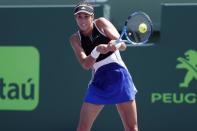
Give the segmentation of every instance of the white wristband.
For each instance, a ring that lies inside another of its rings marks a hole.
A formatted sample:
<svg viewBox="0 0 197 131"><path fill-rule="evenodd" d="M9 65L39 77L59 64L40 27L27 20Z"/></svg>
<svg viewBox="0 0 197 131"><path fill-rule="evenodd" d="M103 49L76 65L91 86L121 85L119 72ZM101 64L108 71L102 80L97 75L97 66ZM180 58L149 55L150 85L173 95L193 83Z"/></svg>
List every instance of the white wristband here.
<svg viewBox="0 0 197 131"><path fill-rule="evenodd" d="M99 57L100 53L100 52L97 51L97 47L96 47L92 50L91 55L94 59L97 59Z"/></svg>

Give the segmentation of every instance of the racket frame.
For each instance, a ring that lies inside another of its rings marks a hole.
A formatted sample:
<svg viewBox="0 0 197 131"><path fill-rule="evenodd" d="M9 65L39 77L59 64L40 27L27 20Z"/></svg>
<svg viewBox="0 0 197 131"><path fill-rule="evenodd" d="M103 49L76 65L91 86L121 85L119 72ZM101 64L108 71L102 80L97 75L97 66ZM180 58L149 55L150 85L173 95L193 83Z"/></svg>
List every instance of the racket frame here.
<svg viewBox="0 0 197 131"><path fill-rule="evenodd" d="M141 11L137 11L137 12L132 13L127 19L125 22L124 27L123 25L122 31L119 38L115 41L115 45L119 46L120 43L125 42L127 46L131 47L138 46L151 46L155 45L152 43L148 43L146 42L150 39L148 39L142 42L138 43L134 42L130 40L127 34L127 29L128 31L127 26L128 20L133 16L140 13L141 14L143 14L147 19L150 24L150 32L151 32L149 36L150 37L153 31L152 28L153 27L152 22L149 16L145 13ZM126 40L122 40L122 37L125 36ZM148 44L145 44L146 43Z"/></svg>

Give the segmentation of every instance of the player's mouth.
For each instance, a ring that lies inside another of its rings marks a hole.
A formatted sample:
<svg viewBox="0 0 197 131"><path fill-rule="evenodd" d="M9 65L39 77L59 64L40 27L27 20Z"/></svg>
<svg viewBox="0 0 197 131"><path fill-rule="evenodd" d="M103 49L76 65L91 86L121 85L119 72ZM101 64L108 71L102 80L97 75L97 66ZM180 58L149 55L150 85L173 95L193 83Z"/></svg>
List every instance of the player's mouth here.
<svg viewBox="0 0 197 131"><path fill-rule="evenodd" d="M86 24L81 24L82 27L86 27Z"/></svg>

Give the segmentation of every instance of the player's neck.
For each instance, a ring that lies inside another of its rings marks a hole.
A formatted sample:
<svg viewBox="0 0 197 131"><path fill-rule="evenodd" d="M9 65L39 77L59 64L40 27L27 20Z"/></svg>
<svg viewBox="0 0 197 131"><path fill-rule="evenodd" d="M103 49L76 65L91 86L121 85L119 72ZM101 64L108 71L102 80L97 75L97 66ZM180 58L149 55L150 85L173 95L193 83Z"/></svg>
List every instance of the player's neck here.
<svg viewBox="0 0 197 131"><path fill-rule="evenodd" d="M85 30L86 31L80 30L80 32L85 36L91 36L92 35L93 27L92 25L89 29Z"/></svg>

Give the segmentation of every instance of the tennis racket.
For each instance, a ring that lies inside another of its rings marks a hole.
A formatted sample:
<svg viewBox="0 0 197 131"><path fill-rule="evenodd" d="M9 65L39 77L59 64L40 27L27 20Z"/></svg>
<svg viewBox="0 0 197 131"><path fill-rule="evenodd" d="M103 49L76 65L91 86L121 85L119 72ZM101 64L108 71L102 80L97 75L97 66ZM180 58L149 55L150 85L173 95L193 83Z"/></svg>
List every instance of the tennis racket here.
<svg viewBox="0 0 197 131"><path fill-rule="evenodd" d="M145 13L141 11L137 11L137 12L132 13L127 19L125 22L124 26L120 35L119 39L117 39L114 43L116 47L120 47L121 43L122 42L126 42L124 43L128 46L151 46L154 44L147 44L148 41L152 33L152 22L149 16Z"/></svg>

